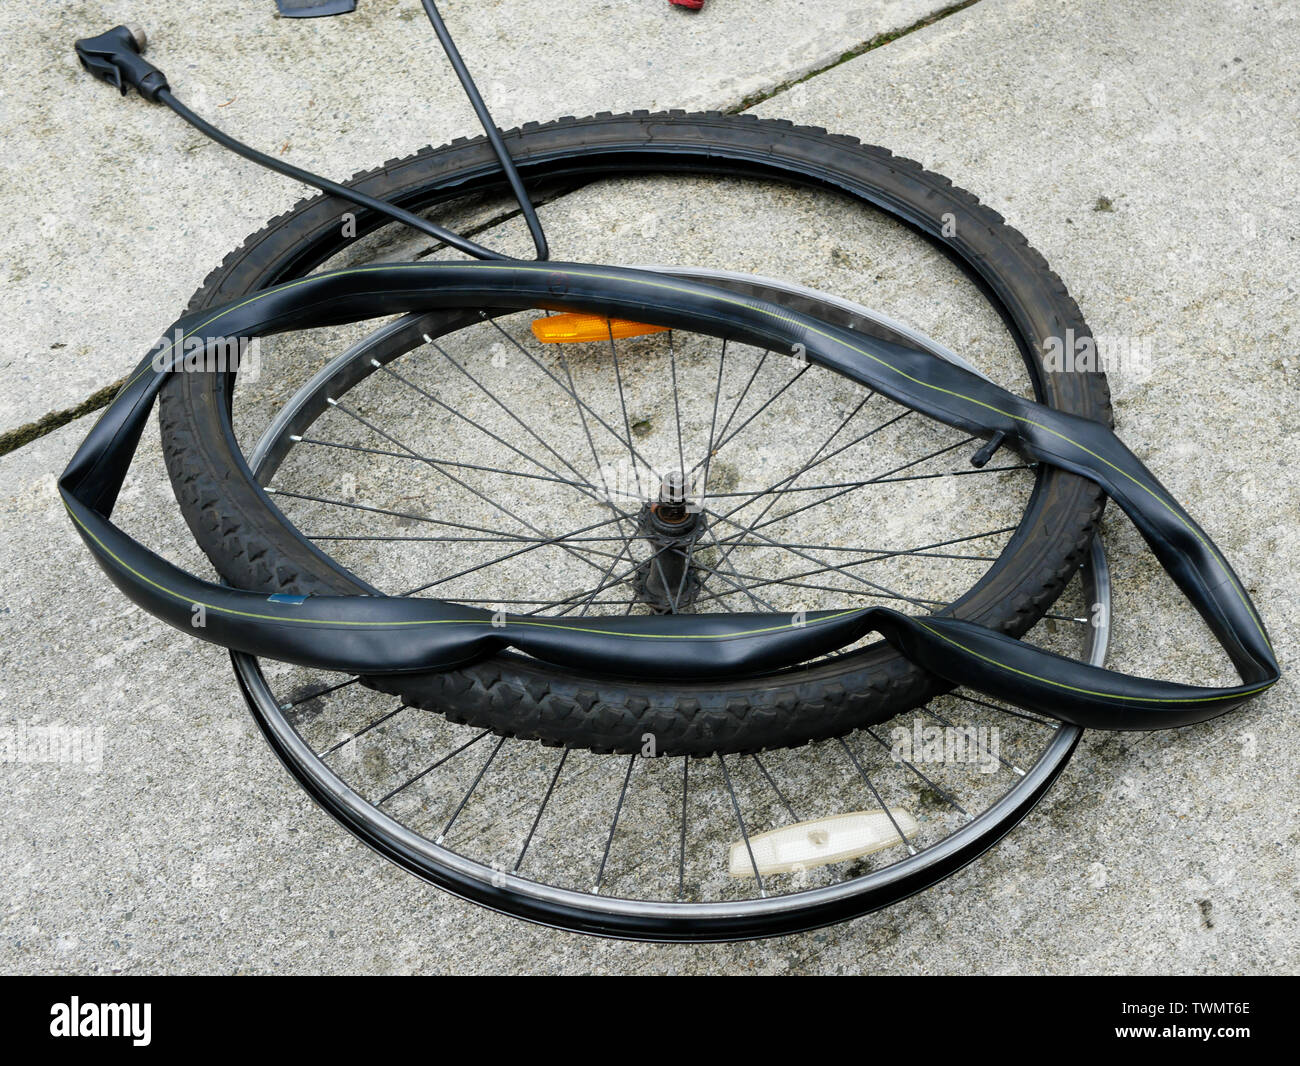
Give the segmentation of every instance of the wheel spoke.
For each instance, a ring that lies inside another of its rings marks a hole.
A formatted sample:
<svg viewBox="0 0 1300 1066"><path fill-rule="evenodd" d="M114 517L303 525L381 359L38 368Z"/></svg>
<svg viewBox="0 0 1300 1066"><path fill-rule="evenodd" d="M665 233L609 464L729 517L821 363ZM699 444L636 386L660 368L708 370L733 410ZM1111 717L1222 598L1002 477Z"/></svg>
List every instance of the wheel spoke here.
<svg viewBox="0 0 1300 1066"><path fill-rule="evenodd" d="M717 380L715 385L706 453L703 462L703 471L700 496L707 497L709 480L713 455L719 402L721 394L727 354L727 341L724 337L721 343L719 358ZM695 552L698 538L693 538L688 548L683 574L683 581L687 580L695 559ZM686 477L684 458L680 468ZM698 462L691 470L698 468Z"/></svg>
<svg viewBox="0 0 1300 1066"><path fill-rule="evenodd" d="M485 776L505 742L506 737L501 736L464 794L434 843L441 845L450 832L454 824L467 805L478 786Z"/></svg>
<svg viewBox="0 0 1300 1066"><path fill-rule="evenodd" d="M1021 778L1025 775L1025 770L1005 759L998 753L989 752L976 736L975 740L977 752L982 756L991 756L1005 768ZM953 729L960 728L943 715L933 709L933 705L926 705L925 713L939 721L946 727Z"/></svg>
<svg viewBox="0 0 1300 1066"><path fill-rule="evenodd" d="M348 680L316 689L287 702L280 704L281 709L286 711L315 699L358 683L360 678L354 677Z"/></svg>
<svg viewBox="0 0 1300 1066"><path fill-rule="evenodd" d="M728 568L724 570L719 568L718 564L705 564L707 571L701 582L707 581L709 576L716 576L727 582L736 591L743 593L761 610L768 610L776 613L776 607L754 594L750 588L739 581L734 569ZM720 544L711 526L706 531L713 541L713 547ZM716 593L704 599L717 599L732 593ZM697 604L703 602L698 595L695 601Z"/></svg>
<svg viewBox="0 0 1300 1066"><path fill-rule="evenodd" d="M591 499L611 505L607 496L603 498L595 488L582 481L569 481L552 468L444 402L434 395L389 367L372 360L373 364L383 372L406 385L433 404L447 411L504 446L527 461L534 464L549 474L554 481L574 487ZM513 476L526 476L520 473L508 471L493 471L500 473L509 473ZM579 472L565 461L574 475L581 478Z"/></svg>
<svg viewBox="0 0 1300 1066"><path fill-rule="evenodd" d="M411 450L403 453L314 438L300 437L297 443L403 460L476 471L536 481L555 483L587 490L586 494L596 498L595 487L580 481L572 481L558 476L544 475L441 458L426 457Z"/></svg>
<svg viewBox="0 0 1300 1066"><path fill-rule="evenodd" d="M461 479L443 469L436 461L420 455L412 449L344 405L332 400L332 405L350 416L400 448L419 458L434 469L438 470L446 477L501 512L537 534L546 536L541 530L531 523ZM599 567L573 549L565 548L569 553L588 565Z"/></svg>
<svg viewBox="0 0 1300 1066"><path fill-rule="evenodd" d="M426 591L437 586L497 564L523 555L543 547L552 546L566 547L565 542L570 533L552 537L541 537L513 551L467 568L450 575L408 590L398 595L408 597ZM583 527L575 532L580 533L619 522L618 516ZM598 570L601 566L584 557L578 556ZM568 548L569 554L576 554L580 549ZM585 548L580 550L590 552L594 550Z"/></svg>
<svg viewBox="0 0 1300 1066"><path fill-rule="evenodd" d="M910 761L903 759L897 760L927 785L931 789L967 819L972 816L962 807L950 793L936 784ZM864 731L882 747L892 753L892 748L869 727L864 727Z"/></svg>
<svg viewBox="0 0 1300 1066"><path fill-rule="evenodd" d="M322 759L332 754L390 720L408 707L403 703L368 724L361 729L339 741L318 755Z"/></svg>
<svg viewBox="0 0 1300 1066"><path fill-rule="evenodd" d="M628 757L628 764L611 823L593 889L594 893L599 894L602 885L607 864L633 770L636 764L637 756L634 754Z"/></svg>
<svg viewBox="0 0 1300 1066"><path fill-rule="evenodd" d="M618 441L628 449L634 468L638 460L642 462L649 468L653 469L653 465L642 457L632 442L630 424L626 424L626 437L622 436L588 405L566 387L564 383L517 340L503 329L495 320L489 320L494 327L521 353L578 405L588 413L596 423L602 426ZM618 369L618 361L615 349L614 354L614 362L625 423L629 423L624 399L621 374ZM611 327L611 350L614 346Z"/></svg>
<svg viewBox="0 0 1300 1066"><path fill-rule="evenodd" d="M1036 466L1032 464L1018 464L1008 466L973 468L966 470L955 470L929 474L910 475L896 478L884 477L848 482L839 482L781 488L771 487L762 490L715 493L709 494L709 499L741 498L757 499L767 495L779 495L846 488L855 488L867 485L897 483L1000 472L1027 470L1035 470Z"/></svg>
<svg viewBox="0 0 1300 1066"><path fill-rule="evenodd" d="M714 455L734 439L765 410L799 380L804 376L812 364L805 364L773 393L770 397L739 426L729 435L722 438L716 445L712 451ZM687 473L694 473L693 469Z"/></svg>
<svg viewBox="0 0 1300 1066"><path fill-rule="evenodd" d="M515 412L430 337L426 334L423 339L438 352L457 370L465 377L486 397L560 462L571 470L576 476L580 476L577 470L562 455Z"/></svg>
<svg viewBox="0 0 1300 1066"><path fill-rule="evenodd" d="M743 591L777 585L790 588L830 592L846 595L866 596L908 602L918 606L940 608L947 606L947 601L926 598L908 597L901 594L882 591L872 585L870 591L865 591L812 583L796 580L800 575L796 575L773 578L731 570L730 574L740 581L748 583L743 586ZM841 568L822 568L838 573L843 573ZM820 571L810 571L809 575L814 574ZM707 597L704 599L712 599L717 597Z"/></svg>
<svg viewBox="0 0 1300 1066"><path fill-rule="evenodd" d="M733 521L706 509L707 513L713 518L724 521L740 530L747 535L754 536L769 543L773 547L782 548L798 556L823 566L828 565L825 561L799 549L795 549ZM886 586L872 581L857 574L849 572L843 568L839 568L840 572L858 582L884 594L889 598L909 602L924 609L928 606L927 601L917 598L903 595Z"/></svg>
<svg viewBox="0 0 1300 1066"><path fill-rule="evenodd" d="M777 489L790 486L815 465L817 458L834 440L865 406L875 394L872 390L868 393L850 413L839 423L831 434L812 454L800 468L775 485L772 489ZM761 520L777 502L777 497L773 497L759 515L756 522ZM718 564L723 563L730 556L732 549L728 547ZM745 503L727 513L728 517L749 504Z"/></svg>
<svg viewBox="0 0 1300 1066"><path fill-rule="evenodd" d="M562 753L530 829L517 858L512 871L518 873L526 854L544 814L570 750L565 748Z"/></svg>
<svg viewBox="0 0 1300 1066"><path fill-rule="evenodd" d="M757 753L753 753L749 756L770 786L781 804L789 815L792 822L796 822L800 820L793 807L789 802L764 764Z"/></svg>
<svg viewBox="0 0 1300 1066"><path fill-rule="evenodd" d="M873 478L862 483L838 490L820 499L760 522L752 528L767 527L837 499L865 485L879 483L879 478ZM880 477L884 478L896 472L919 464L962 446L977 438L972 436L895 468Z"/></svg>
<svg viewBox="0 0 1300 1066"><path fill-rule="evenodd" d="M1028 714L1018 710L997 705L993 703L957 692L953 692L948 694L956 699L978 706L990 709L1055 730L1059 728L1060 723L1055 721Z"/></svg>
<svg viewBox="0 0 1300 1066"><path fill-rule="evenodd" d="M434 518L413 512L401 511L282 490L267 490L269 494L306 501L333 505L343 508L378 514L473 532L479 532L487 535L494 540L503 540L530 541L537 538L529 538L522 535L475 525ZM619 537L608 539L623 540Z"/></svg>
<svg viewBox="0 0 1300 1066"><path fill-rule="evenodd" d="M637 563L632 568L605 580L595 587L595 592L603 591L627 580L638 572L643 563ZM555 606L563 604L573 604L569 609L576 605L575 601L583 599L592 594L593 590L586 589L557 602ZM650 564L664 552L670 550L670 544L656 550L644 563ZM564 615L568 610L559 612Z"/></svg>
<svg viewBox="0 0 1300 1066"><path fill-rule="evenodd" d="M681 900L685 899L685 866L688 814L689 808L689 768L690 758L683 756L682 763L681 814L680 827L678 873L678 889L677 898Z"/></svg>
<svg viewBox="0 0 1300 1066"><path fill-rule="evenodd" d="M471 739L465 742L448 754L435 762L386 794L375 803L377 807L382 805L407 788L425 777L434 770L451 760L489 734L490 730L484 730Z"/></svg>
<svg viewBox="0 0 1300 1066"><path fill-rule="evenodd" d="M751 578L767 584L783 584L823 573L841 573L845 567L864 565L900 556L920 556L982 561L996 557L973 556L943 553L932 553L928 549L947 546L953 544L1013 532L1015 527L1007 527L1000 529L939 542L914 549L887 551L876 549L839 549L832 546L791 544L782 541L779 546L786 549L795 548L828 551L880 551L877 555L867 559L855 560L839 564L830 563L814 569L776 578L762 578L757 575L741 575L734 569L730 571L733 576ZM741 546L762 549L770 546L765 544L746 545ZM945 601L933 600L927 602L939 606L946 606ZM851 589L824 589L830 591L853 593ZM717 596L707 596L695 601L699 603Z"/></svg>
<svg viewBox="0 0 1300 1066"><path fill-rule="evenodd" d="M675 418L678 459L678 470L685 472L685 456L683 442L682 422L678 378L676 349L673 340L673 333L670 329L667 335L667 342L669 350L671 383Z"/></svg>
<svg viewBox="0 0 1300 1066"><path fill-rule="evenodd" d="M750 375L717 437L711 435L709 452L706 457L685 473L689 476L703 463L712 460L720 446L717 442L727 431L747 396L754 381L766 362L771 350L764 350ZM721 366L719 380L721 382Z"/></svg>
<svg viewBox="0 0 1300 1066"><path fill-rule="evenodd" d="M899 825L892 811L884 802L872 781L853 750L844 738L840 736L838 740L872 795L878 807L883 811L894 828L901 841L906 847L910 855L915 855L917 851Z"/></svg>
<svg viewBox="0 0 1300 1066"><path fill-rule="evenodd" d="M739 828L741 832L745 848L758 886L760 897L765 899L766 893L763 881L754 854L745 822L740 809L726 764L725 758L721 753L716 756L722 769L725 784Z"/></svg>

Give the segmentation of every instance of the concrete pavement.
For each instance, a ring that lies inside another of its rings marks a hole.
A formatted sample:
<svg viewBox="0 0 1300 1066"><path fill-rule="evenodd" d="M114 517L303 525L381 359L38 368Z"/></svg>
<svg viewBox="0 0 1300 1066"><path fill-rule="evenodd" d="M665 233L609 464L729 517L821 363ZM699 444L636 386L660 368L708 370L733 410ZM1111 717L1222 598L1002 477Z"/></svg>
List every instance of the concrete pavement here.
<svg viewBox="0 0 1300 1066"><path fill-rule="evenodd" d="M102 725L102 766L2 765L0 969L19 972L808 972L951 973L1294 972L1300 955L1297 865L1300 744L1292 724L1300 599L1293 559L1300 553L1300 367L1294 353L1297 274L1297 95L1289 59L1300 46L1300 19L1289 4L983 1L778 92L755 110L852 134L923 161L1005 213L1064 278L1096 333L1135 340L1150 366L1115 383L1118 431L1212 534L1255 595L1288 676L1266 696L1227 718L1170 734L1088 734L1053 792L1015 833L971 868L896 908L817 933L761 943L697 948L622 944L553 933L494 915L424 886L374 856L310 805L263 744L232 685L224 653L178 636L128 605L93 567L63 514L52 483L91 421L84 418L0 458L1 712L4 722ZM55 216L44 239L17 225L6 239L10 288L25 308L4 330L27 337L3 364L5 429L77 401L127 368L221 254L298 192L215 152L137 100L125 105L82 79L65 59L68 38L130 17L157 27L158 61L182 85L183 57L251 142L269 144L284 127L268 86L316 103L293 123L292 156L342 173L472 129L434 52L395 79L366 81L364 56L399 54L400 6L366 3L351 34L342 19L290 26L246 10L243 47L208 52L184 5L80 5L0 14L51 58L62 89L32 109L17 78L5 98L11 218ZM508 4L480 5L481 25L445 11L475 69L514 55L501 121L634 106L725 106L792 80L883 30L908 25L939 5L834 3L835 16L789 20L790 36L771 32L791 6L713 2L697 23L654 5L606 4L603 15L630 29L609 35L593 17L554 65L540 54L561 5L530 5L521 49ZM1116 575L1114 666L1133 672L1204 681L1227 676L1226 663L1123 518L1111 513L1106 529ZM955 346L931 293L909 291L905 268L838 255L843 232L823 225L804 232L784 256L792 275L897 313ZM151 428L120 506L129 530L178 561L202 567L174 504ZM121 184L135 166L109 150L106 129L183 179L175 192L150 191L128 214ZM683 48L635 83L621 75L670 18ZM357 115L368 84L395 125L381 129ZM727 251L668 223L657 240ZM750 235L745 266L782 257ZM68 360L53 372L45 355L56 342ZM85 236L70 227L79 211L94 223ZM556 79L552 67L602 73ZM448 100L449 114L411 101Z"/></svg>

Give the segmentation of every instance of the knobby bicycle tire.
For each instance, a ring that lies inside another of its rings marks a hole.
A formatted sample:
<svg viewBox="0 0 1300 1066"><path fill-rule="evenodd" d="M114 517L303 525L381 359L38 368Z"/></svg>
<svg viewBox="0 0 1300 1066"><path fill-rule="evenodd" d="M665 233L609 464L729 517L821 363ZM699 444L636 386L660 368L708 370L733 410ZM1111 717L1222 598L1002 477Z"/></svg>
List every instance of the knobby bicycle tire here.
<svg viewBox="0 0 1300 1066"><path fill-rule="evenodd" d="M1021 235L969 193L910 161L825 131L746 116L635 113L531 124L504 136L525 180L587 180L667 171L782 180L841 191L902 221L940 245L979 281L1016 336L1042 402L1110 425L1109 396L1102 374L1044 372L1041 353L1048 337L1088 336L1088 328L1061 281ZM918 705L949 687L881 643L839 658L754 679L647 683L576 673L505 652L461 669L368 679L367 684L411 703L502 734L603 751L633 752L651 732L660 753L701 755L759 750L839 735ZM266 496L227 474L241 459L230 428L233 375L222 373L174 374L162 390L159 419L169 475L189 527L221 576L235 586L272 593L352 595L362 590L353 576L294 532ZM1084 558L1106 498L1094 484L1073 474L1042 467L1019 529L1000 559L952 609L961 617L1018 637L1045 613ZM223 304L262 288L304 275L387 221L334 198L317 195L274 220L227 257L192 298L189 311ZM503 185L491 147L480 137L417 153L355 176L348 184L412 211ZM345 211L356 215L355 236L345 236L338 220Z"/></svg>

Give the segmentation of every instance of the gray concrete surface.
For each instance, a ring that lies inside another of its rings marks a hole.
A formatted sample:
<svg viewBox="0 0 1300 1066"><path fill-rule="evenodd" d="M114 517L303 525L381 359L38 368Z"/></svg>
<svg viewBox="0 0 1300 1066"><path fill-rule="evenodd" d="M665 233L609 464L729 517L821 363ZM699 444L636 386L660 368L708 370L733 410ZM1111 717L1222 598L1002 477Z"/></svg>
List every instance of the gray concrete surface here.
<svg viewBox="0 0 1300 1066"><path fill-rule="evenodd" d="M275 18L273 0L256 0L224 7L218 19L207 6L163 0L41 0L0 10L0 32L13 48L0 107L6 214L15 221L4 241L3 278L9 296L0 326L0 372L10 384L0 399L0 433L76 404L125 373L222 257L269 218L287 209L311 191L222 151L163 109L132 96L126 101L82 72L71 42L124 22L147 29L150 55L185 103L246 142L337 180L422 147L479 132L416 0L371 0L347 17L305 20ZM717 4L700 16L644 0L611 0L576 11L566 0L536 0L525 5L494 2L446 5L445 16L502 128L564 115L649 108L727 109L829 63L880 34L896 31L950 5L946 0L758 0Z"/></svg>
<svg viewBox="0 0 1300 1066"><path fill-rule="evenodd" d="M84 419L0 459L2 722L104 726L101 769L6 763L1 813L4 970L24 972L479 972L1294 973L1300 953L1297 865L1300 747L1292 726L1293 680L1227 718L1172 734L1088 734L1055 790L1011 837L972 867L907 903L834 929L765 943L699 948L618 944L553 933L484 912L421 885L375 857L327 820L288 780L259 737L231 684L223 652L182 638L129 606L90 565L57 503L53 480L90 423ZM1068 284L1096 333L1150 342L1150 373L1117 376L1116 417L1121 434L1215 537L1257 598L1285 670L1294 670L1300 621L1296 581L1300 374L1292 347L1296 301L1296 88L1288 67L1300 39L1297 13L1284 3L1086 4L986 0L772 97L758 112L823 125L916 157L994 205L1040 249ZM1227 668L1122 518L1106 523L1116 575L1114 665L1135 673L1208 680ZM145 341L226 244L283 204L269 178L245 183L259 200L211 248L173 198L156 201L154 228L127 237L117 276ZM809 226L782 261L798 279L866 299L955 344L960 325L890 275L891 264L844 255L847 226ZM151 428L120 507L130 530L179 561L201 567L171 498ZM163 241L175 263L150 285L145 255L162 227L187 225L192 234ZM83 265L51 261L47 272L68 296L99 295ZM371 130L340 120L351 169L376 158ZM329 50L303 69L348 112L351 89L328 79ZM672 218L652 238L676 254L699 232L674 233ZM773 250L749 239L740 265L756 270ZM521 119L562 106L527 94ZM547 217L589 220L592 214L559 202ZM693 104L666 81L656 105ZM719 57L719 85L734 75L737 59ZM437 137L412 120L409 146ZM260 105L245 113L249 124L276 122ZM222 203L194 184L192 204ZM623 106L592 87L594 106ZM66 393L105 381L92 373ZM713 0L719 21L734 6Z"/></svg>

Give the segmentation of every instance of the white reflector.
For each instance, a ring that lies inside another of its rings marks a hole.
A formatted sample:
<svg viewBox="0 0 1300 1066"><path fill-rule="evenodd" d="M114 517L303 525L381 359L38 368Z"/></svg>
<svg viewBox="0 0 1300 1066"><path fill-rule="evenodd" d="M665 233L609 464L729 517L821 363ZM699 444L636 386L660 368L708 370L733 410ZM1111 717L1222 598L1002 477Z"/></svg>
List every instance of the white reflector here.
<svg viewBox="0 0 1300 1066"><path fill-rule="evenodd" d="M907 811L892 807L888 813L881 809L854 812L797 823L749 837L749 849L743 840L730 846L729 875L738 878L753 877L755 864L760 876L806 869L856 858L893 846L906 845L899 833L910 836L920 828L917 822Z"/></svg>

